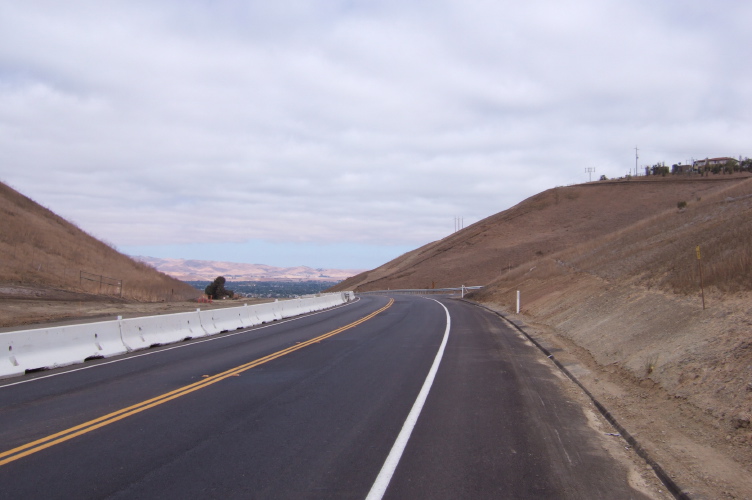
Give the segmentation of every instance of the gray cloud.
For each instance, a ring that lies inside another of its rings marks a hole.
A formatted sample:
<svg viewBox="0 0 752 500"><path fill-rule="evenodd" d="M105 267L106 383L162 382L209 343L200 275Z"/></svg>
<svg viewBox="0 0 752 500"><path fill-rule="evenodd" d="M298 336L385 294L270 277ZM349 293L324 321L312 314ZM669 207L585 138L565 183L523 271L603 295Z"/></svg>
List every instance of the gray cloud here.
<svg viewBox="0 0 752 500"><path fill-rule="evenodd" d="M745 56L752 37L744 23L752 13L744 2L577 2L337 2L116 2L0 2L0 162L2 179L100 237L124 247L249 240L415 246L446 235L456 214L469 223L501 210L542 189L587 180L583 167L596 167L598 175L621 176L634 166L634 145L640 147L641 164L723 155L749 155L751 75Z"/></svg>

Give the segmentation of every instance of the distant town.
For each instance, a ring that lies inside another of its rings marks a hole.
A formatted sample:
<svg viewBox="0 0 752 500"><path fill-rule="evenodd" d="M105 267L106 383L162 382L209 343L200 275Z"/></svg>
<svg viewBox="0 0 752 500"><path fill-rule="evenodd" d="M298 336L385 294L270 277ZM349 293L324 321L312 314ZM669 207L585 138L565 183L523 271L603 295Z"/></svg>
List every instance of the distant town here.
<svg viewBox="0 0 752 500"><path fill-rule="evenodd" d="M645 176L656 175L665 176L669 174L676 175L680 174L691 175L700 175L707 176L711 174L731 174L739 172L752 172L752 159L739 156L739 158L726 157L708 158L697 160L692 159L685 163L679 162L674 164L669 167L663 162L657 163L651 166L647 165L643 165ZM642 173L635 164L634 175L642 175ZM608 180L605 175L601 175L599 180ZM593 172L595 169L585 169L589 172Z"/></svg>
<svg viewBox="0 0 752 500"><path fill-rule="evenodd" d="M338 281L237 281L227 281L225 284L226 289L234 292L237 296L259 298L292 298L300 296L319 293L339 283ZM186 281L186 283L203 292L207 286L212 282L208 281Z"/></svg>

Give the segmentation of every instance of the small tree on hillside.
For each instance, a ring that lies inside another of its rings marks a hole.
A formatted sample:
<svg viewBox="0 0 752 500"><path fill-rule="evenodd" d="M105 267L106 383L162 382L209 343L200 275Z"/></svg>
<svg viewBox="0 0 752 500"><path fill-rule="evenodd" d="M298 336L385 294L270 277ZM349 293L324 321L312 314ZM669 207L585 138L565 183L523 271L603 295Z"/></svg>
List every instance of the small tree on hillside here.
<svg viewBox="0 0 752 500"><path fill-rule="evenodd" d="M649 173L655 176L657 175L666 176L669 172L669 167L666 167L663 163L658 163L649 168ZM648 175L648 167L646 167L646 175Z"/></svg>

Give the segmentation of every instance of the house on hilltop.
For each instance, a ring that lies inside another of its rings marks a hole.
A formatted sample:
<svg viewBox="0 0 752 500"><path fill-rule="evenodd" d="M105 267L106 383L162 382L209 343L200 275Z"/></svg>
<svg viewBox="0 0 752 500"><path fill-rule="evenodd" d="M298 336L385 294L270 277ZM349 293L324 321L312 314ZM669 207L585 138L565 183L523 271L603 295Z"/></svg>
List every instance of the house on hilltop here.
<svg viewBox="0 0 752 500"><path fill-rule="evenodd" d="M733 158L727 157L720 157L718 158L708 158L701 160L694 161L693 166L695 169L700 168L718 166L722 166L727 163L737 161Z"/></svg>

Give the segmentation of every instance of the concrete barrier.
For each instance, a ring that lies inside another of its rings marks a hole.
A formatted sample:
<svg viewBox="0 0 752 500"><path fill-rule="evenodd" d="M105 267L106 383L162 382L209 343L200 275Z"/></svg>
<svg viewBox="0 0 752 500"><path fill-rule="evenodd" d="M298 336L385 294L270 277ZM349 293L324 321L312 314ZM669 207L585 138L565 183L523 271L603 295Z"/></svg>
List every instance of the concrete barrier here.
<svg viewBox="0 0 752 500"><path fill-rule="evenodd" d="M262 320L258 316L258 311L256 307L249 306L244 308L244 315L246 319L243 321L247 321L247 327L256 326L262 324Z"/></svg>
<svg viewBox="0 0 752 500"><path fill-rule="evenodd" d="M274 301L272 309L275 320L279 320L283 319L282 312L283 309L282 302L276 300Z"/></svg>
<svg viewBox="0 0 752 500"><path fill-rule="evenodd" d="M166 344L181 341L187 339L206 336L208 332L204 329L198 312L189 312L136 318L120 320L120 325L122 336L122 341L126 348L131 351L148 348L152 346Z"/></svg>
<svg viewBox="0 0 752 500"><path fill-rule="evenodd" d="M317 297L290 300L239 307L116 320L101 322L0 333L0 378L21 375L29 370L59 367L82 362L88 359L106 357L151 347L253 326L298 315L326 309L352 300L353 293L348 292L321 295Z"/></svg>
<svg viewBox="0 0 752 500"><path fill-rule="evenodd" d="M244 306L239 308L239 318L241 322L243 328L246 328L257 325L258 323L254 321L254 316L252 307L248 307L248 304L244 304Z"/></svg>
<svg viewBox="0 0 752 500"><path fill-rule="evenodd" d="M274 313L275 303L266 303L250 306L254 309L256 316L260 322L259 324L271 322L277 319Z"/></svg>
<svg viewBox="0 0 752 500"><path fill-rule="evenodd" d="M313 310L310 303L308 303L302 299L293 299L278 303L280 304L281 317L284 319L285 318L293 317L297 315L309 313Z"/></svg>
<svg viewBox="0 0 752 500"><path fill-rule="evenodd" d="M83 362L87 359L113 356L127 351L121 340L118 320L111 321L0 333L0 348L3 357L0 362L0 378L22 374L29 370L52 368Z"/></svg>
<svg viewBox="0 0 752 500"><path fill-rule="evenodd" d="M199 312L201 324L208 334L211 335L243 328L248 321L243 320L244 314L247 318L247 313L242 310L246 307L237 307L233 308L208 310Z"/></svg>

